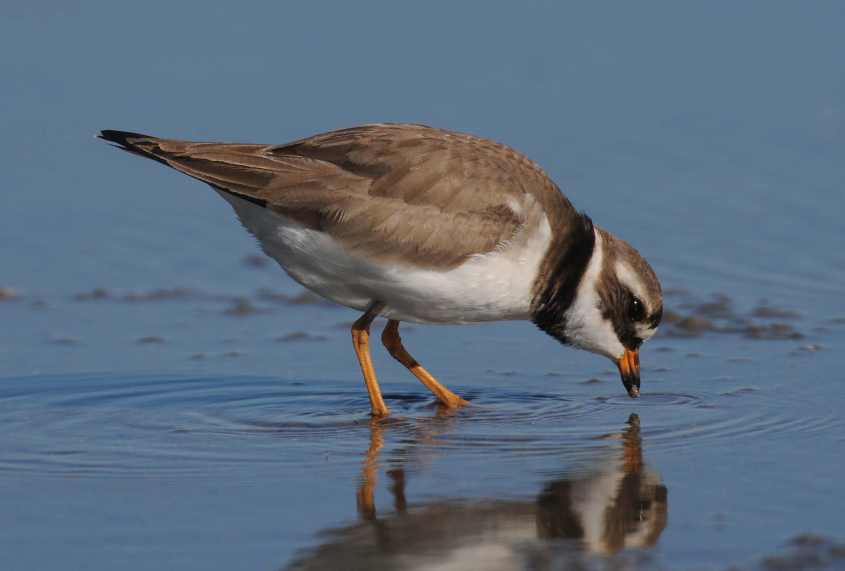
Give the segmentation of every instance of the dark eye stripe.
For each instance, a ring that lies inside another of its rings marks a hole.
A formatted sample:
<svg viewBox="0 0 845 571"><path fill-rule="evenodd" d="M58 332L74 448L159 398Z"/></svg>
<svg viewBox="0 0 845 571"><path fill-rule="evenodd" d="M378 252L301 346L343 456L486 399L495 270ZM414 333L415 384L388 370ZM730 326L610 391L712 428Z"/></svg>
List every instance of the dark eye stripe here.
<svg viewBox="0 0 845 571"><path fill-rule="evenodd" d="M658 327L662 319L663 313L663 307L661 306L648 320L648 324L653 328Z"/></svg>

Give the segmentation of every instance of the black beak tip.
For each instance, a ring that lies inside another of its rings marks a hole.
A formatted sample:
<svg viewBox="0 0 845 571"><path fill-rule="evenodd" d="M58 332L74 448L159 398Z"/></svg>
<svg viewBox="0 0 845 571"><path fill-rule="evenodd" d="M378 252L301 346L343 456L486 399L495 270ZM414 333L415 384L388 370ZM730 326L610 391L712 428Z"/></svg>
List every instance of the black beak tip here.
<svg viewBox="0 0 845 571"><path fill-rule="evenodd" d="M633 376L623 376L622 380L625 388L630 398L638 398L640 394L640 385L639 378L632 375Z"/></svg>

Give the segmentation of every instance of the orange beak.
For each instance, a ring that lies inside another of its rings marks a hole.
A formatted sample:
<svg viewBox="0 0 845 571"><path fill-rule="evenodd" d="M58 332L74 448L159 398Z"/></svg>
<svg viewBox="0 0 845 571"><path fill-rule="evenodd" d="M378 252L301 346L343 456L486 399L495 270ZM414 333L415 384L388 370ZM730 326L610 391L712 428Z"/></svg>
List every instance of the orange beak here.
<svg viewBox="0 0 845 571"><path fill-rule="evenodd" d="M640 378L640 368L638 350L631 351L626 349L622 357L617 360L617 364L621 377L623 383L630 397L635 398L639 396Z"/></svg>

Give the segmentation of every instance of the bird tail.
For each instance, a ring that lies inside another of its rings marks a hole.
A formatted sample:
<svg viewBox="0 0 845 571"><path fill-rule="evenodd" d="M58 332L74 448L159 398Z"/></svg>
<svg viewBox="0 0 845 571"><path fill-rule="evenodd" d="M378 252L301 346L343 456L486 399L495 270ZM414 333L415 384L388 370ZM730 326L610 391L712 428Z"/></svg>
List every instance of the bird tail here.
<svg viewBox="0 0 845 571"><path fill-rule="evenodd" d="M123 150L158 162L206 183L217 189L237 196L260 206L266 206L267 201L262 192L272 180L279 162L260 153L267 145L196 142L161 138L138 133L114 130L103 130L97 136Z"/></svg>
<svg viewBox="0 0 845 571"><path fill-rule="evenodd" d="M101 130L97 136L101 139L108 141L118 148L143 157L152 159L170 166L168 162L162 157L162 150L159 143L162 140L153 136L132 132L115 130Z"/></svg>

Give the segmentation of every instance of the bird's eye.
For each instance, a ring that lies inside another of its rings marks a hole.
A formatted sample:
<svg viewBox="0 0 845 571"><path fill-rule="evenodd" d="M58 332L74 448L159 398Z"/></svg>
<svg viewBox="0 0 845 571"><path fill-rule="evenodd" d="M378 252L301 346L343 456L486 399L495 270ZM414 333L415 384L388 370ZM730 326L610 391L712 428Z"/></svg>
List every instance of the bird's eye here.
<svg viewBox="0 0 845 571"><path fill-rule="evenodd" d="M632 296L630 306L629 312L629 316L632 321L637 322L643 320L645 316L645 308L642 302L636 296Z"/></svg>

